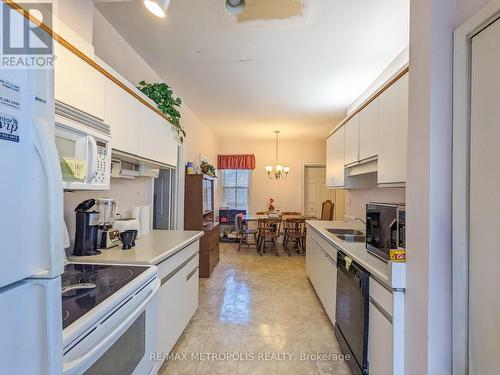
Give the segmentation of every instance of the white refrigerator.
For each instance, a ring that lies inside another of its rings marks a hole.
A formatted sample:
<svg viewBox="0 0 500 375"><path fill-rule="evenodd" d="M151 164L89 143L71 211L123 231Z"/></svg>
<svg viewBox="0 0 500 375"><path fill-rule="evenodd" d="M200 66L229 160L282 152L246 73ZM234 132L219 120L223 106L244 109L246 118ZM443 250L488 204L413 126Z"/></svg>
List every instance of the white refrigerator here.
<svg viewBox="0 0 500 375"><path fill-rule="evenodd" d="M53 71L49 69L4 69L0 68L0 278L0 374L62 374L62 356L61 278L64 268L63 232L63 202L62 179L59 162L54 140L54 122ZM10 15L10 38L23 38L24 27L21 16ZM0 6L0 21L5 20L2 16L6 9ZM5 24L1 24L0 33L5 34Z"/></svg>

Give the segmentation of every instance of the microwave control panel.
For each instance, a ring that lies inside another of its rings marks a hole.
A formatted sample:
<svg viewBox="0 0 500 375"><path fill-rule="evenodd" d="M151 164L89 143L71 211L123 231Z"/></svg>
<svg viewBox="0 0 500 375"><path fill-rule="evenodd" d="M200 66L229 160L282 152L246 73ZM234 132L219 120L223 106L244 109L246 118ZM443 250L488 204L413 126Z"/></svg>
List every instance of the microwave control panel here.
<svg viewBox="0 0 500 375"><path fill-rule="evenodd" d="M96 141L97 145L97 164L96 173L92 181L92 183L102 184L106 184L109 178L110 174L110 153L108 147L108 143L100 141Z"/></svg>

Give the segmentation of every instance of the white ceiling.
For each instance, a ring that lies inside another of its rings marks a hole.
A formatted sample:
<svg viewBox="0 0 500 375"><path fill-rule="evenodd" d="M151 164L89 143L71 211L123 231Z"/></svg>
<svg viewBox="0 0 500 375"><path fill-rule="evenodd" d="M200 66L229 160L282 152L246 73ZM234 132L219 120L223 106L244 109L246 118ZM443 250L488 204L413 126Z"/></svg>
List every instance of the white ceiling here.
<svg viewBox="0 0 500 375"><path fill-rule="evenodd" d="M225 10L224 0L172 0L166 19L158 19L146 11L141 1L98 3L97 7L107 19L204 122L221 138L232 137L273 138L273 129L281 129L282 138L301 139L318 139L324 137L345 113L346 109L409 43L409 0L303 0L304 7L301 15L285 19L262 20L241 22ZM247 4L255 6L272 0L247 0ZM286 0L293 3L302 0Z"/></svg>

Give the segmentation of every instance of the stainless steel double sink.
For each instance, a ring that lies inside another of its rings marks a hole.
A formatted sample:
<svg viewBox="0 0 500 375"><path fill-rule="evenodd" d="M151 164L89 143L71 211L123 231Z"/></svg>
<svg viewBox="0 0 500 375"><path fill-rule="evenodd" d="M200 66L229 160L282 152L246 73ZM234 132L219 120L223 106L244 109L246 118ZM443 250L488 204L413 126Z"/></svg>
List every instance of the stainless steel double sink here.
<svg viewBox="0 0 500 375"><path fill-rule="evenodd" d="M326 229L328 232L332 234L339 239L346 242L364 242L365 240L365 233L362 231L354 229L349 229L334 228L330 229Z"/></svg>

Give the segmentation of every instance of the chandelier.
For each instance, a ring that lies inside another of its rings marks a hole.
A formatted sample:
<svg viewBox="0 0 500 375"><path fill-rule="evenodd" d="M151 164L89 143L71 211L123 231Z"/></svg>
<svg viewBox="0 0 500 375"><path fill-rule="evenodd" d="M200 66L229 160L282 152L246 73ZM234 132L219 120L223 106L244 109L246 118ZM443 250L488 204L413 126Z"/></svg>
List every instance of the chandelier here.
<svg viewBox="0 0 500 375"><path fill-rule="evenodd" d="M269 178L272 179L273 177L276 179L286 179L290 170L290 167L280 165L278 160L279 160L278 154L279 148L279 135L280 131L278 130L273 131L276 135L276 161L274 166L266 166L265 169L267 173Z"/></svg>

